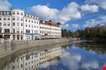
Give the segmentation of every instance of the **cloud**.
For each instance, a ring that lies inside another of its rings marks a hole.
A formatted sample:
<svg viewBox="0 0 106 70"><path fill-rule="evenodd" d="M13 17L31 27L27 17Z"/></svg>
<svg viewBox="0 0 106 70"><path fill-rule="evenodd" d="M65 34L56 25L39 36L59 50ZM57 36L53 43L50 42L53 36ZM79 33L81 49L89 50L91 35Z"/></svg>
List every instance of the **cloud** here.
<svg viewBox="0 0 106 70"><path fill-rule="evenodd" d="M9 0L0 0L0 10L4 11L9 10L10 10L11 6L11 4L7 1Z"/></svg>
<svg viewBox="0 0 106 70"><path fill-rule="evenodd" d="M74 53L69 53L69 52L64 50L63 53L63 57L62 55L61 60L65 66L68 66L70 70L78 70L79 68L79 63L80 63L82 58L80 54Z"/></svg>
<svg viewBox="0 0 106 70"><path fill-rule="evenodd" d="M64 24L63 26L62 24L62 29L72 29L70 30L75 31L79 29L80 29L80 25L78 24Z"/></svg>
<svg viewBox="0 0 106 70"><path fill-rule="evenodd" d="M31 9L32 12L41 17L49 17L53 18L55 15L56 17L56 15L59 11L57 9L53 9L48 7L45 5L35 5L37 6L33 6Z"/></svg>
<svg viewBox="0 0 106 70"><path fill-rule="evenodd" d="M87 21L86 22L83 26L84 28L89 27L95 27L97 24L95 19L91 19Z"/></svg>
<svg viewBox="0 0 106 70"><path fill-rule="evenodd" d="M59 15L60 16L58 16L60 21L64 21L65 22L72 19L77 19L81 18L81 14L79 10L77 9L79 9L79 5L77 3L73 2L71 2L67 7L63 8Z"/></svg>
<svg viewBox="0 0 106 70"><path fill-rule="evenodd" d="M78 24L70 24L70 28L72 31L76 31L76 30L80 29L80 25Z"/></svg>
<svg viewBox="0 0 106 70"><path fill-rule="evenodd" d="M70 24L64 24L63 26L62 24L62 29L66 29L70 27Z"/></svg>
<svg viewBox="0 0 106 70"><path fill-rule="evenodd" d="M70 2L67 6L60 10L55 8L51 8L45 5L35 5L31 7L31 11L38 16L45 18L51 19L59 22L64 23L73 19L80 19L82 17L82 13L86 12L86 11L91 12L95 13L93 12L98 12L99 8L98 5L93 4L92 6L92 4L88 4L80 5L78 3L74 2Z"/></svg>
<svg viewBox="0 0 106 70"><path fill-rule="evenodd" d="M44 64L40 64L39 68L41 69L39 70L46 69L49 67L49 66L58 64L59 61L56 59L54 59L48 62L42 63Z"/></svg>
<svg viewBox="0 0 106 70"><path fill-rule="evenodd" d="M63 23L64 23L72 19L77 19L81 18L81 14L79 10L78 11L79 5L77 3L73 2L72 2L69 4L61 10L56 9L54 8L50 8L45 5L38 5L32 6L31 11L35 14L42 17L46 17L47 18L48 17L55 20L60 22Z"/></svg>
<svg viewBox="0 0 106 70"><path fill-rule="evenodd" d="M106 10L106 0L97 0L99 1L95 0L87 0L84 2L91 4L95 4L102 8L102 9Z"/></svg>
<svg viewBox="0 0 106 70"><path fill-rule="evenodd" d="M98 26L96 25L102 26L106 25L106 16L102 16L97 19L91 19L87 21L86 22L83 26L84 28L89 27L93 27Z"/></svg>
<svg viewBox="0 0 106 70"><path fill-rule="evenodd" d="M82 11L87 11L94 12L98 12L99 7L97 5L93 5L85 4L86 5L82 5L81 8Z"/></svg>
<svg viewBox="0 0 106 70"><path fill-rule="evenodd" d="M90 68L93 69L98 69L99 67L99 63L96 61L88 61L90 62L85 62L81 64L81 67L85 69L89 69L90 70Z"/></svg>
<svg viewBox="0 0 106 70"><path fill-rule="evenodd" d="M61 62L63 65L63 66L67 66L69 69L70 70L78 70L80 66L79 67L79 63L80 63L82 58L80 54L75 53L71 53L67 51L64 49L63 51L63 55L60 56L60 60L58 60L56 59L46 63L40 65L41 70L43 68L49 68L47 67L53 65L56 66L54 65L58 66ZM51 70L52 70L52 69L51 68ZM54 69L53 68L53 70L54 70Z"/></svg>
<svg viewBox="0 0 106 70"><path fill-rule="evenodd" d="M106 11L106 0L104 1L99 4L101 8L105 9Z"/></svg>
<svg viewBox="0 0 106 70"><path fill-rule="evenodd" d="M78 29L80 28L80 25L78 24L71 24L71 28L75 28Z"/></svg>

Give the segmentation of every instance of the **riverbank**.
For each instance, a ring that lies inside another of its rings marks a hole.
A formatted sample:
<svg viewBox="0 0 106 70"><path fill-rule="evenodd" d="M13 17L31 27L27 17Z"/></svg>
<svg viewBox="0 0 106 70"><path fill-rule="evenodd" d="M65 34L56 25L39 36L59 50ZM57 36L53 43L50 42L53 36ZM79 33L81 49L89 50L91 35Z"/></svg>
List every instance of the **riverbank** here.
<svg viewBox="0 0 106 70"><path fill-rule="evenodd" d="M55 45L56 44L68 43L69 40L65 38L61 38L63 39L56 39L42 40L28 41L6 41L0 44L0 58L2 58L12 54L21 50L25 50L33 48L37 48L38 50L42 50L46 49L48 47L45 48L45 46Z"/></svg>

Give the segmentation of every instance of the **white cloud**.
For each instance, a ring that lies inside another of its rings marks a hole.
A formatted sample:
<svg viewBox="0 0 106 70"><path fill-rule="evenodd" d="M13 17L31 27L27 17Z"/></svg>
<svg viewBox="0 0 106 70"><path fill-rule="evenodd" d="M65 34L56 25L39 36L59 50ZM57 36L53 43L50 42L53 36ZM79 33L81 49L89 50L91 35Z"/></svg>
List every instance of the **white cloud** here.
<svg viewBox="0 0 106 70"><path fill-rule="evenodd" d="M0 0L0 10L4 11L9 10L10 10L11 6L11 4L7 1L9 0Z"/></svg>
<svg viewBox="0 0 106 70"><path fill-rule="evenodd" d="M33 6L31 9L32 12L39 16L44 17L51 17L52 19L53 16L57 16L56 15L59 11L57 9L53 9L48 7L45 5L35 5L37 6Z"/></svg>
<svg viewBox="0 0 106 70"><path fill-rule="evenodd" d="M74 31L80 29L80 25L78 24L65 24L61 27L64 29L70 29Z"/></svg>
<svg viewBox="0 0 106 70"><path fill-rule="evenodd" d="M70 25L69 24L65 24L61 26L63 27L61 28L66 29L70 27Z"/></svg>
<svg viewBox="0 0 106 70"><path fill-rule="evenodd" d="M99 7L97 5L93 5L85 4L87 5L82 5L81 8L82 11L87 11L94 12L98 12Z"/></svg>
<svg viewBox="0 0 106 70"><path fill-rule="evenodd" d="M106 10L106 0L86 0L86 3L92 4L96 4L97 5L103 9Z"/></svg>
<svg viewBox="0 0 106 70"><path fill-rule="evenodd" d="M83 26L84 28L89 27L93 27L97 25L97 24L95 19L91 19L87 21L86 22Z"/></svg>
<svg viewBox="0 0 106 70"><path fill-rule="evenodd" d="M80 27L80 25L78 24L71 24L71 28L79 29Z"/></svg>
<svg viewBox="0 0 106 70"><path fill-rule="evenodd" d="M53 8L49 8L48 6L44 5L38 5L32 6L31 11L35 14L42 17L52 19L59 22L64 23L70 20L75 19L80 19L81 18L81 14L83 14L80 12L84 11L85 13L85 11L92 12L98 12L99 8L97 5L88 5L90 4L81 5L81 6L75 2L72 2L70 3L65 7L61 10L60 10Z"/></svg>
<svg viewBox="0 0 106 70"><path fill-rule="evenodd" d="M82 63L81 66L83 68L91 70L90 69L90 68L97 69L99 68L99 63L96 61L90 61L88 62Z"/></svg>
<svg viewBox="0 0 106 70"><path fill-rule="evenodd" d="M48 17L60 22L63 23L72 19L77 19L81 18L81 14L79 10L78 11L79 5L77 3L73 2L72 2L67 6L65 7L61 10L56 9L47 7L46 5L37 5L32 7L31 10L32 12L39 16L44 17Z"/></svg>
<svg viewBox="0 0 106 70"><path fill-rule="evenodd" d="M100 19L104 20L106 23L106 16L101 16Z"/></svg>
<svg viewBox="0 0 106 70"><path fill-rule="evenodd" d="M59 20L60 20L65 22L72 19L77 19L81 18L81 14L79 10L78 11L79 5L77 3L73 2L71 2L67 7L63 8L61 12L60 11Z"/></svg>
<svg viewBox="0 0 106 70"><path fill-rule="evenodd" d="M87 21L86 22L83 26L84 28L89 27L93 27L98 26L96 25L102 26L106 25L106 16L102 16L97 19L91 19Z"/></svg>
<svg viewBox="0 0 106 70"><path fill-rule="evenodd" d="M62 63L63 61L64 66L68 66L70 70L78 70L79 68L79 61L80 63L82 58L80 54L74 53L69 53L69 52L64 50L63 52L63 56L61 58Z"/></svg>
<svg viewBox="0 0 106 70"><path fill-rule="evenodd" d="M106 0L104 1L99 4L101 8L105 9L106 11Z"/></svg>

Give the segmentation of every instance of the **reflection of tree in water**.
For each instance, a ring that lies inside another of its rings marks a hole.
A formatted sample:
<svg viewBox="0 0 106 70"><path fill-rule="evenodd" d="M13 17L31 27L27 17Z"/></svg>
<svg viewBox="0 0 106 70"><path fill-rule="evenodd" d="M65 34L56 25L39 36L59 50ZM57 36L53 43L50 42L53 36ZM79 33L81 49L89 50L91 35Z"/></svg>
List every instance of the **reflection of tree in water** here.
<svg viewBox="0 0 106 70"><path fill-rule="evenodd" d="M96 52L99 53L105 54L106 52L106 44L102 44L92 43L83 43L85 42L81 43L80 42L79 47L82 47L86 49L87 50L91 50Z"/></svg>
<svg viewBox="0 0 106 70"><path fill-rule="evenodd" d="M87 50L91 50L101 54L106 54L106 44L99 44L92 42L73 42L75 43L71 42L69 45L65 45L61 47L63 48L70 47L76 47L85 48Z"/></svg>

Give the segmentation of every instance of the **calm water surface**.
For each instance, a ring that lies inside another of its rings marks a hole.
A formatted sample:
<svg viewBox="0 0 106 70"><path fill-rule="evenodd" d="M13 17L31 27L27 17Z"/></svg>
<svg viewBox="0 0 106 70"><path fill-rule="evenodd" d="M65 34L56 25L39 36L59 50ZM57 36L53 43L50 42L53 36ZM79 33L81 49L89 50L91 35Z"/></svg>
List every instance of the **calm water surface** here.
<svg viewBox="0 0 106 70"><path fill-rule="evenodd" d="M101 44L91 43L87 43L81 42L83 43L79 42L81 43L77 42L74 42L72 43L65 48L63 50L63 54L59 59L51 61L52 62L46 63L41 65L40 70L101 70L104 64L105 66L106 64L106 44Z"/></svg>
<svg viewBox="0 0 106 70"><path fill-rule="evenodd" d="M59 57L61 58L59 58L55 59L49 62L43 63L45 64L40 65L40 68L38 69L43 70L102 70L100 69L104 66L102 65L106 65L106 44L102 44L90 43L72 41L69 45L65 46L61 46L63 47L63 55ZM2 63L2 59L0 63L0 64ZM5 67L5 63L4 66L2 67ZM16 56L15 58L17 58ZM0 66L2 66L1 64ZM1 68L0 70L2 70Z"/></svg>

